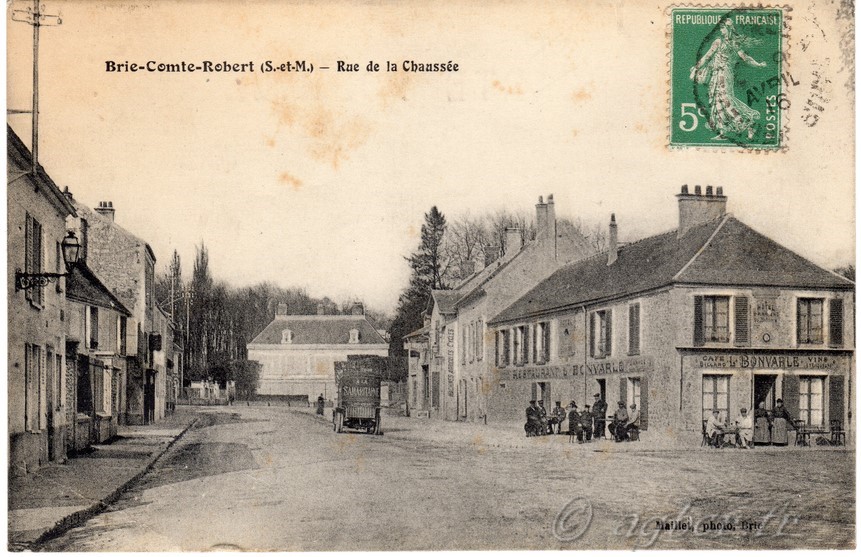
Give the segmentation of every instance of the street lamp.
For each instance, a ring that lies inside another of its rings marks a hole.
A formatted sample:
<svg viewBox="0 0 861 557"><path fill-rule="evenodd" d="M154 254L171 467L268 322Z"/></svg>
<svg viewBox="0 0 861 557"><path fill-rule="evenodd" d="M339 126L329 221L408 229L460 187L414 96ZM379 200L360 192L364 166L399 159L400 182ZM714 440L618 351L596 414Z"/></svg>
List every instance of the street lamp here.
<svg viewBox="0 0 861 557"><path fill-rule="evenodd" d="M16 268L15 279L15 290L25 290L36 287L44 287L49 283L59 278L68 276L77 264L80 256L81 245L73 231L68 231L67 236L62 240L61 247L66 273L26 273Z"/></svg>

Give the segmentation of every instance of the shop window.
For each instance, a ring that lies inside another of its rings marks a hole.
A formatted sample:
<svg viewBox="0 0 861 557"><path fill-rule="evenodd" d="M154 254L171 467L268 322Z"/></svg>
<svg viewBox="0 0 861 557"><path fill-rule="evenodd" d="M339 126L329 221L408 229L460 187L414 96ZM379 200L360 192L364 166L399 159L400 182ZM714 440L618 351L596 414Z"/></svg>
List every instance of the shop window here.
<svg viewBox="0 0 861 557"><path fill-rule="evenodd" d="M726 420L729 415L729 393L730 375L703 375L703 398L702 413L703 419L708 419L712 414L713 410L717 409L720 413L720 417Z"/></svg>
<svg viewBox="0 0 861 557"><path fill-rule="evenodd" d="M820 376L813 376L805 377L803 376L799 378L799 419L803 420L807 425L814 426L820 426L823 424L824 402L824 377Z"/></svg>
<svg viewBox="0 0 861 557"><path fill-rule="evenodd" d="M628 355L638 355L640 352L640 303L636 303L629 306L628 337L629 346L628 347Z"/></svg>
<svg viewBox="0 0 861 557"><path fill-rule="evenodd" d="M799 298L797 305L797 336L798 344L821 344L823 341L823 299L819 298Z"/></svg>
<svg viewBox="0 0 861 557"><path fill-rule="evenodd" d="M590 353L593 358L602 358L609 357L612 352L612 312L607 310L593 312L590 317Z"/></svg>
<svg viewBox="0 0 861 557"><path fill-rule="evenodd" d="M829 345L837 347L843 346L843 328L844 324L843 307L843 299L831 299L829 305Z"/></svg>

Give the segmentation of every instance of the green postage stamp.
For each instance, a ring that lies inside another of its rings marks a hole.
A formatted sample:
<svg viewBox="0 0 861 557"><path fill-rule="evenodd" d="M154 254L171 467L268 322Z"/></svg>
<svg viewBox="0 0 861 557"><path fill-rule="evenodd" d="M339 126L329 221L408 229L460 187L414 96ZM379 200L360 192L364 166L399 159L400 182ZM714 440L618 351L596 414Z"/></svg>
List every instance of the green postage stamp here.
<svg viewBox="0 0 861 557"><path fill-rule="evenodd" d="M679 146L760 149L779 149L783 146L782 111L789 106L782 89L782 64L784 60L783 13L780 8L707 8L686 7L671 9L670 146Z"/></svg>

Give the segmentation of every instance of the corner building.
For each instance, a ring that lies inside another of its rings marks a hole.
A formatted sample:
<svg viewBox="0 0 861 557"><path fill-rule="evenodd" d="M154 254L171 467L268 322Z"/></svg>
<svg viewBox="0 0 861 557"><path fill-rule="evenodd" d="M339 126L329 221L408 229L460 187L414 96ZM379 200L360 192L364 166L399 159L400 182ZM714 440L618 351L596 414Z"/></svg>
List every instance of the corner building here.
<svg viewBox="0 0 861 557"><path fill-rule="evenodd" d="M737 420L741 408L771 407L781 397L792 417L811 426L828 428L835 419L854 437L851 412L854 359L854 283L814 264L759 233L726 212L727 199L720 188L689 193L686 185L679 196L679 229L620 246L614 221L610 221L610 250L562 268L499 314L490 324L495 339L494 380L488 408L489 416L497 420L521 420L529 399L544 399L546 405L574 400L581 409L601 392L611 414L620 401L639 405L644 441L660 439L696 446L699 442L703 420L716 408L724 419Z"/></svg>

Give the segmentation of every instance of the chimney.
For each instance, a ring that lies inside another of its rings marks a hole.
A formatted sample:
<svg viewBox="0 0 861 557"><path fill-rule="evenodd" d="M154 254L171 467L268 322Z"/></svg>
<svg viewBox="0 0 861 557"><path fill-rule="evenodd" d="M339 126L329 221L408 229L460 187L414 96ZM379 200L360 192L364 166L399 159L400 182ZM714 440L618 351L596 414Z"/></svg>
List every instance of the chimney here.
<svg viewBox="0 0 861 557"><path fill-rule="evenodd" d="M103 201L99 202L99 206L95 209L96 212L105 217L109 219L113 222L115 219L115 211L111 201Z"/></svg>
<svg viewBox="0 0 861 557"><path fill-rule="evenodd" d="M354 315L364 315L364 311L363 304L360 302L355 302L352 307L351 310L351 314Z"/></svg>
<svg viewBox="0 0 861 557"><path fill-rule="evenodd" d="M618 259L618 237L617 224L615 218L615 213L611 214L611 219L609 227L608 265L612 265Z"/></svg>
<svg viewBox="0 0 861 557"><path fill-rule="evenodd" d="M282 302L277 305L276 316L284 316L288 315L288 308L287 304Z"/></svg>
<svg viewBox="0 0 861 557"><path fill-rule="evenodd" d="M324 315L325 313L325 307L323 303L319 303L318 302L316 312L317 310L317 315Z"/></svg>
<svg viewBox="0 0 861 557"><path fill-rule="evenodd" d="M554 203L553 194L548 194L546 204L543 200L543 196L539 196L538 204L536 204L536 240L540 240L548 238L555 238L556 232L555 203Z"/></svg>
<svg viewBox="0 0 861 557"><path fill-rule="evenodd" d="M499 256L499 246L492 244L484 247L484 253L485 257L484 262L484 266L486 267L492 264Z"/></svg>
<svg viewBox="0 0 861 557"><path fill-rule="evenodd" d="M522 247L522 241L521 230L518 228L510 227L505 229L505 253L506 257L510 257L516 254Z"/></svg>
<svg viewBox="0 0 861 557"><path fill-rule="evenodd" d="M475 273L476 262L472 260L467 260L460 263L460 276L462 279L470 276Z"/></svg>
<svg viewBox="0 0 861 557"><path fill-rule="evenodd" d="M73 202L73 195L70 191L68 186L65 186L63 192L64 195L69 202Z"/></svg>
<svg viewBox="0 0 861 557"><path fill-rule="evenodd" d="M726 214L727 197L723 195L723 187L718 187L715 195L712 186L707 186L705 195L703 197L701 186L697 185L694 188L694 194L690 194L686 184L681 188L681 193L677 195L679 207L679 221L678 236L682 237L692 228L721 217Z"/></svg>

